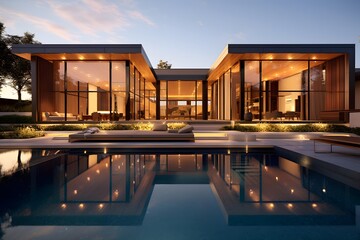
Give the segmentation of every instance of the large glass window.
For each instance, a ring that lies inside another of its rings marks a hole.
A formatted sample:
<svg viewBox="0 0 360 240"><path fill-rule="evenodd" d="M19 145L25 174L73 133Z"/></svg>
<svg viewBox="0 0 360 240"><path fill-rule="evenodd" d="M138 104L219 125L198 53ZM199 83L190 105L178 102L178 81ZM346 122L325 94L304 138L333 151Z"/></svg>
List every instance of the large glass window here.
<svg viewBox="0 0 360 240"><path fill-rule="evenodd" d="M240 120L243 113L245 120L287 121L310 120L318 120L341 121L345 120L344 110L348 104L348 97L345 80L346 74L346 63L344 55L335 57L335 59L333 54L328 56L330 60L316 60L317 56L311 56L311 60L289 60L289 58L282 60L272 60L269 56L269 60L255 61L241 61L222 74L217 81L210 86L211 96L213 101L211 105L212 118L228 120L230 115L230 120ZM240 74L240 64L244 64L244 74Z"/></svg>
<svg viewBox="0 0 360 240"><path fill-rule="evenodd" d="M258 61L245 61L245 79L244 83L245 111L251 113L253 119L258 120L260 117L259 110L260 112L260 62Z"/></svg>
<svg viewBox="0 0 360 240"><path fill-rule="evenodd" d="M307 78L304 71L308 69L308 61L262 61L262 92L263 106L262 119L269 120L296 120L305 119L305 112L307 88Z"/></svg>
<svg viewBox="0 0 360 240"><path fill-rule="evenodd" d="M91 62L87 61L69 61L67 64L66 81L67 79L67 113L70 114L77 115L79 119L90 118L90 116L94 116L94 120L110 120L110 100L109 69L109 62L99 61L95 61ZM80 104L81 101L84 104Z"/></svg>
<svg viewBox="0 0 360 240"><path fill-rule="evenodd" d="M231 119L234 120L239 120L240 118L240 104L241 100L240 95L241 94L240 87L240 67L239 63L238 63L231 68L231 95L230 93L231 99Z"/></svg>
<svg viewBox="0 0 360 240"><path fill-rule="evenodd" d="M112 64L112 110L114 114L114 120L122 120L126 118L126 101L127 97L126 88L126 71L125 62L123 61L113 61Z"/></svg>
<svg viewBox="0 0 360 240"><path fill-rule="evenodd" d="M39 85L43 88L39 91L40 99L39 110L43 121L96 121L125 120L127 117L131 119L148 119L155 118L156 114L155 100L155 88L152 83L148 83L134 65L130 64L130 70L127 70L126 61L55 61L51 63L45 62L40 64L52 65L53 72L53 76L42 76L38 77ZM129 116L126 116L127 108L127 101L130 97L129 107L130 106ZM129 92L127 92L127 76L129 76Z"/></svg>
<svg viewBox="0 0 360 240"><path fill-rule="evenodd" d="M160 81L160 97L161 95L160 107L161 119L202 119L202 81L179 81Z"/></svg>

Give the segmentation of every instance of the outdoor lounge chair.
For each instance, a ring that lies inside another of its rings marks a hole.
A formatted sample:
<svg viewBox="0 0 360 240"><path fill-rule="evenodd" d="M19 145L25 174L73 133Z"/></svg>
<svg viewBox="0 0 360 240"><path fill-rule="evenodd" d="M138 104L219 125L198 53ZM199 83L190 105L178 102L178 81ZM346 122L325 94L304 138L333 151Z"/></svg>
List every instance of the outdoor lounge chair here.
<svg viewBox="0 0 360 240"><path fill-rule="evenodd" d="M189 141L193 142L195 140L194 135L192 131L192 126L191 130L183 133L179 129L179 132L170 131L151 131L129 130L113 130L109 131L89 132L85 131L69 135L69 142L88 141L101 141L105 142L112 141Z"/></svg>

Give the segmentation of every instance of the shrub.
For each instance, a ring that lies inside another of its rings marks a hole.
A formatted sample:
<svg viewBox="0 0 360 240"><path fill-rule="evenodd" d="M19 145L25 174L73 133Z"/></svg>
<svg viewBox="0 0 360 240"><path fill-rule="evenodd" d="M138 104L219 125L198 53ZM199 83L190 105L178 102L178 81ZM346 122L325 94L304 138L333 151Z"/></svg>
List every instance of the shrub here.
<svg viewBox="0 0 360 240"><path fill-rule="evenodd" d="M132 128L131 124L124 124L108 123L101 123L96 127L99 127L99 129L106 130L131 130Z"/></svg>
<svg viewBox="0 0 360 240"><path fill-rule="evenodd" d="M148 123L138 122L140 123L136 123L131 125L131 129L135 130L139 130L148 131L152 130L153 126L153 124L149 122Z"/></svg>
<svg viewBox="0 0 360 240"><path fill-rule="evenodd" d="M257 124L236 124L232 127L233 126L225 126L222 130L233 130L245 132L331 132L352 133L360 135L360 128L351 128L344 125L326 124L321 123L303 124L299 125L285 124L277 124L259 123Z"/></svg>
<svg viewBox="0 0 360 240"><path fill-rule="evenodd" d="M45 135L43 131L39 131L31 127L17 127L13 130L15 131L7 132L5 132L0 135L1 138L10 139L21 139L30 138L41 137Z"/></svg>
<svg viewBox="0 0 360 240"><path fill-rule="evenodd" d="M41 129L45 131L76 131L83 130L87 128L87 126L82 124L57 124L55 125L41 125Z"/></svg>
<svg viewBox="0 0 360 240"><path fill-rule="evenodd" d="M184 127L185 125L186 127L186 124L182 122L175 122L173 123L167 123L168 130L169 129L174 129L178 130Z"/></svg>

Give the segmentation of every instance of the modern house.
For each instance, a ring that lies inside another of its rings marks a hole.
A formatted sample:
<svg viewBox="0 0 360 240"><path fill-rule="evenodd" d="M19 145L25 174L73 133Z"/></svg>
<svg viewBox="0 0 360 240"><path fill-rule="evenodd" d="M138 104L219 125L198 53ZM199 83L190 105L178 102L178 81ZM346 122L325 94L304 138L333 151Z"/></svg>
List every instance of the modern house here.
<svg viewBox="0 0 360 240"><path fill-rule="evenodd" d="M141 44L92 45L82 44L42 44L40 45L14 45L12 51L19 56L31 60L32 80L33 117L37 122L58 121L96 121L165 119L170 120L230 120L241 121L245 120L262 121L348 121L348 113L355 108L355 87L360 87L355 81L355 44L228 44L210 69L153 69Z"/></svg>

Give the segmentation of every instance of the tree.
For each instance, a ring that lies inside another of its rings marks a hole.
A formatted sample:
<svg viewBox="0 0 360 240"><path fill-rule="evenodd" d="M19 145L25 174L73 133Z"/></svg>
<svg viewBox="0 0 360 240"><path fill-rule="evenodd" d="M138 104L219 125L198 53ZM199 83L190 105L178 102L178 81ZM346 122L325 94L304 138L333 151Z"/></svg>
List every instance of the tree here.
<svg viewBox="0 0 360 240"><path fill-rule="evenodd" d="M172 64L168 64L168 61L166 61L160 60L157 66L158 69L171 69Z"/></svg>
<svg viewBox="0 0 360 240"><path fill-rule="evenodd" d="M0 42L1 52L0 79L0 86L6 84L16 90L18 97L19 102L21 101L21 97L22 91L26 91L31 92L31 72L30 61L26 60L11 53L11 48L13 44L39 44L39 42L34 39L34 34L29 33L25 32L23 36L11 35L4 35L5 29L3 23L0 23L0 29L1 33Z"/></svg>
<svg viewBox="0 0 360 240"><path fill-rule="evenodd" d="M4 32L5 28L3 24L3 23L0 22L0 91L5 82L5 79L6 71L8 63L7 59L8 53L8 49L6 44L4 40Z"/></svg>

